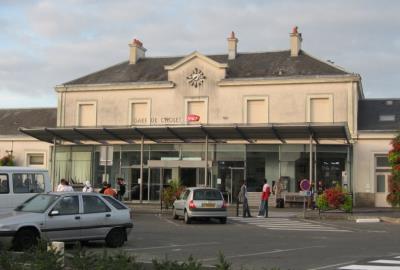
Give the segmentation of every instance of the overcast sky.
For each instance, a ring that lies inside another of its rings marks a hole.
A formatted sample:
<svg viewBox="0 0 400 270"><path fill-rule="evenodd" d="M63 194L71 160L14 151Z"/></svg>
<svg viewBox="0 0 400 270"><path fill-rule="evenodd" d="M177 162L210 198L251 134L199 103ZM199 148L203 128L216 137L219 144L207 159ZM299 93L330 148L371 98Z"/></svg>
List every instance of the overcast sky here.
<svg viewBox="0 0 400 270"><path fill-rule="evenodd" d="M134 38L140 39L147 50L146 56L166 56L185 55L196 50L204 54L227 53L227 36L233 29L239 39L238 50L242 52L284 50L289 48L289 31L296 24L303 36L302 48L310 54L324 60L329 60L351 72L362 75L365 97L370 98L400 97L399 85L400 63L400 1L393 0L325 1L318 0L312 1L286 0L268 1L204 0L198 1L184 0L180 1L124 0L106 1L84 0L15 1L11 0L0 0L0 86L1 108L12 107L57 107L57 101L54 86L121 62L128 60L128 43Z"/></svg>

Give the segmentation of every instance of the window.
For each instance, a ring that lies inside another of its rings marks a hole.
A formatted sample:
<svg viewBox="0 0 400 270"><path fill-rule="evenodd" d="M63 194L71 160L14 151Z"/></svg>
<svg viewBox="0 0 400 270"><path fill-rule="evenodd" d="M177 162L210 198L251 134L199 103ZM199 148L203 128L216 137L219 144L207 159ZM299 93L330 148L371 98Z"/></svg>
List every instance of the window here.
<svg viewBox="0 0 400 270"><path fill-rule="evenodd" d="M8 175L6 174L0 174L0 194L5 194L9 193L9 186Z"/></svg>
<svg viewBox="0 0 400 270"><path fill-rule="evenodd" d="M59 202L57 203L53 209L54 212L54 210L59 211L59 215L70 215L79 214L79 200L78 196L66 196L62 198L61 198Z"/></svg>
<svg viewBox="0 0 400 270"><path fill-rule="evenodd" d="M135 100L137 101L131 101L130 104L130 125L146 125L150 124L150 110L149 101L143 100L144 101L139 101Z"/></svg>
<svg viewBox="0 0 400 270"><path fill-rule="evenodd" d="M40 193L45 191L45 179L43 174L37 173L14 173L12 177L13 179L13 189L14 193Z"/></svg>
<svg viewBox="0 0 400 270"><path fill-rule="evenodd" d="M203 98L201 99L194 99L186 100L186 113L185 118L187 121L187 116L190 115L195 115L199 117L198 121L192 120L193 121L188 121L189 124L192 124L207 123L208 121L207 109L208 105L207 99Z"/></svg>
<svg viewBox="0 0 400 270"><path fill-rule="evenodd" d="M82 103L78 104L78 121L77 125L80 126L96 126L96 108L95 103Z"/></svg>
<svg viewBox="0 0 400 270"><path fill-rule="evenodd" d="M389 161L387 156L385 155L378 155L380 156L376 156L376 167L379 168L386 168L390 167Z"/></svg>
<svg viewBox="0 0 400 270"><path fill-rule="evenodd" d="M386 178L385 175L378 175L376 176L377 186L377 192L385 192L385 182Z"/></svg>
<svg viewBox="0 0 400 270"><path fill-rule="evenodd" d="M309 96L308 99L308 110L307 121L310 122L314 122L318 123L325 122L333 122L333 97L330 95L317 95L313 96Z"/></svg>
<svg viewBox="0 0 400 270"><path fill-rule="evenodd" d="M265 98L248 98L246 99L245 110L245 119L246 123L268 123L268 100Z"/></svg>
<svg viewBox="0 0 400 270"><path fill-rule="evenodd" d="M395 120L395 115L380 115L379 117L379 121L384 122L394 122Z"/></svg>
<svg viewBox="0 0 400 270"><path fill-rule="evenodd" d="M83 196L83 202L84 212L85 214L94 213L99 213L108 212L112 211L110 209L99 197L95 196Z"/></svg>
<svg viewBox="0 0 400 270"><path fill-rule="evenodd" d="M108 202L114 207L119 210L127 209L127 207L122 204L122 203L111 197L107 196L103 196L103 200L104 199Z"/></svg>
<svg viewBox="0 0 400 270"><path fill-rule="evenodd" d="M37 195L32 197L19 206L15 209L16 211L29 212L42 213L46 211L48 207L52 205L59 197L60 196L55 195L43 194L39 194Z"/></svg>
<svg viewBox="0 0 400 270"><path fill-rule="evenodd" d="M216 190L195 190L193 196L193 200L223 200L223 198L220 192Z"/></svg>
<svg viewBox="0 0 400 270"><path fill-rule="evenodd" d="M27 156L27 166L40 167L44 166L45 164L45 157L44 153L28 153Z"/></svg>

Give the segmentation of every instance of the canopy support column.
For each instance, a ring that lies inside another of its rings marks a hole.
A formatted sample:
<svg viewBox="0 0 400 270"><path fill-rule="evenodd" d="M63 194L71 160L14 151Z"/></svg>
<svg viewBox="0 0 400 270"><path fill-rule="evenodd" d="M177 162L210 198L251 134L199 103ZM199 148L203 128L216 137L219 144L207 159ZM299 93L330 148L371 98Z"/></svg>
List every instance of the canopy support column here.
<svg viewBox="0 0 400 270"><path fill-rule="evenodd" d="M143 155L144 137L142 134L141 139L140 156L140 203L142 203L143 199L143 167Z"/></svg>
<svg viewBox="0 0 400 270"><path fill-rule="evenodd" d="M53 138L53 145L52 162L52 174L51 178L53 182L53 187L57 187L56 186L58 183L56 179L56 138Z"/></svg>
<svg viewBox="0 0 400 270"><path fill-rule="evenodd" d="M310 135L309 144L309 179L311 188L312 190L313 180L313 142L313 137L314 136Z"/></svg>
<svg viewBox="0 0 400 270"><path fill-rule="evenodd" d="M206 188L208 185L208 134L205 139L205 174L204 178L205 177L204 181Z"/></svg>

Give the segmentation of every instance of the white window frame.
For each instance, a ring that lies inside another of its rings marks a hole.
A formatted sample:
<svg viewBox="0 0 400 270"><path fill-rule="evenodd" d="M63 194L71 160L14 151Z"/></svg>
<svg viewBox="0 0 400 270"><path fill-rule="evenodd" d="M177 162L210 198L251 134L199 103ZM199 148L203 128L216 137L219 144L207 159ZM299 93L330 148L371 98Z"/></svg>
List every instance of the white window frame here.
<svg viewBox="0 0 400 270"><path fill-rule="evenodd" d="M312 95L307 95L306 108L306 122L311 122L311 100L314 99L328 99L330 108L332 122L327 122L329 123L333 123L335 122L334 115L334 105L333 94L314 94Z"/></svg>
<svg viewBox="0 0 400 270"><path fill-rule="evenodd" d="M189 123L186 118L187 118L188 112L188 106L189 102L193 102L199 101L204 102L205 106L205 112L206 118L204 122L200 119L201 122L205 124L209 123L208 122L208 115L209 110L208 97L187 97L189 98L185 98L184 103L185 103L184 107L185 109L183 118L185 123Z"/></svg>
<svg viewBox="0 0 400 270"><path fill-rule="evenodd" d="M77 102L76 111L76 126L80 127L79 121L80 123L80 106L83 105L94 105L95 113L95 126L97 126L98 115L97 106L97 101L79 101Z"/></svg>
<svg viewBox="0 0 400 270"><path fill-rule="evenodd" d="M135 104L146 103L148 108L148 112L147 112L146 116L148 120L147 125L150 125L151 123L151 109L152 111L151 104L151 99L145 98L147 99L130 99L128 105L129 106L128 111L129 115L128 116L128 126L134 125L132 123L132 104Z"/></svg>
<svg viewBox="0 0 400 270"><path fill-rule="evenodd" d="M390 174L391 167L377 167L377 159L375 159L379 156L383 156L388 155L387 152L373 152L371 153L370 164L370 176L372 176L372 185L373 189L371 190L375 193L379 193L377 191L377 175L380 174ZM385 172L379 172L375 171L378 169L386 169L389 171ZM384 191L387 192L388 192L388 190ZM386 186L385 184L385 188L386 190Z"/></svg>
<svg viewBox="0 0 400 270"><path fill-rule="evenodd" d="M43 151L27 151L29 152L25 152L25 166L27 167L31 167L36 168L34 167L41 168L47 168L47 152ZM29 156L32 155L40 155L38 154L43 155L43 164L41 165L31 165L29 161Z"/></svg>
<svg viewBox="0 0 400 270"><path fill-rule="evenodd" d="M267 122L265 123L269 123L269 96L245 96L243 100L244 105L243 118L243 123L247 124L249 122L247 121L248 115L248 101L265 101L266 107L266 114L267 112L266 118Z"/></svg>

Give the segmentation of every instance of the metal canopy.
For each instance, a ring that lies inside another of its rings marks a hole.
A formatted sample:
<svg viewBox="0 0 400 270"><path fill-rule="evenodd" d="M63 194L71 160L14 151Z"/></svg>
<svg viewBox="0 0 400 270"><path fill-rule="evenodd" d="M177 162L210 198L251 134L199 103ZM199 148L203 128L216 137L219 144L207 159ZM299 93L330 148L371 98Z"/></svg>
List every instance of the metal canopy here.
<svg viewBox="0 0 400 270"><path fill-rule="evenodd" d="M247 124L217 125L153 126L110 127L90 127L86 128L80 127L56 128L20 128L20 131L41 141L52 143L54 139L79 144L82 142L94 142L103 144L109 141L116 141L130 143L143 139L147 141L151 141L160 143L165 142L203 142L207 136L209 140L216 142L227 141L247 141L251 143L261 140L278 140L284 143L291 140L307 140L312 136L313 140L317 143L324 139L344 140L349 144L350 137L347 124L343 123L304 123L302 124Z"/></svg>

